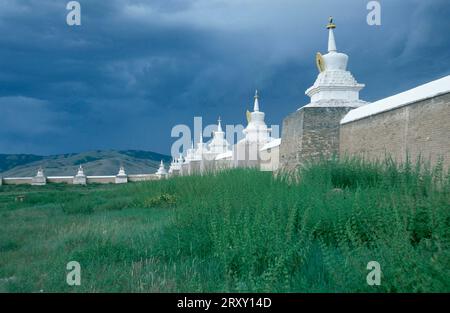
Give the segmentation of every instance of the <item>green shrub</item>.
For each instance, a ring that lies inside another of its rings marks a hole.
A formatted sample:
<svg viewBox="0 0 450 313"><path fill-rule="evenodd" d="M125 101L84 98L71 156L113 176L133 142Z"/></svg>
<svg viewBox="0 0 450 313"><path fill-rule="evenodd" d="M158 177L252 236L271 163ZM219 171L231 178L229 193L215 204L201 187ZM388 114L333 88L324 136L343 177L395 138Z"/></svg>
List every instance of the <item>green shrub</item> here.
<svg viewBox="0 0 450 313"><path fill-rule="evenodd" d="M0 252L14 251L15 250L19 249L20 246L18 242L13 240L9 240L5 241L1 240L3 241L0 241Z"/></svg>
<svg viewBox="0 0 450 313"><path fill-rule="evenodd" d="M144 200L143 205L145 208L164 207L174 207L176 204L176 198L174 195L168 194L165 193L160 195L149 198Z"/></svg>

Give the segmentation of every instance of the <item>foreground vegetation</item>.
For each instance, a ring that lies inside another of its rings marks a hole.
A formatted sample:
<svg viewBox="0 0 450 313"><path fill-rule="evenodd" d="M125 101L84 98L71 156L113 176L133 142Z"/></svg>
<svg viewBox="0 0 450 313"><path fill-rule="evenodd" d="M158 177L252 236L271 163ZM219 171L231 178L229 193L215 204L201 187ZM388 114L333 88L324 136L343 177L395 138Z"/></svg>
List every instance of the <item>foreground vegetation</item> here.
<svg viewBox="0 0 450 313"><path fill-rule="evenodd" d="M331 160L309 165L299 173L298 181L252 170L232 170L215 175L181 177L163 181L109 186L2 186L0 190L0 291L21 292L52 292L56 291L99 292L131 291L136 292L220 292L224 291L279 292L450 292L450 176L438 165L432 169L420 164L397 165L393 162L369 163L359 160ZM66 265L71 259L81 263L82 277L81 286L67 286L66 281ZM368 261L379 261L383 273L380 286L367 286Z"/></svg>

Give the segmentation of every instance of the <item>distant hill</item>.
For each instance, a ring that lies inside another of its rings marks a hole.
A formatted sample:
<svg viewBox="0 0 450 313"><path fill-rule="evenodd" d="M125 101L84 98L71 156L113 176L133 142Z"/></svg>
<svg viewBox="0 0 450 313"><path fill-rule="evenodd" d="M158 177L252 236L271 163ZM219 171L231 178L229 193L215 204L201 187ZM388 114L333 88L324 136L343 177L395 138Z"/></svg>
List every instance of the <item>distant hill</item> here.
<svg viewBox="0 0 450 313"><path fill-rule="evenodd" d="M170 156L148 151L130 150L117 151L115 150L98 150L88 152L46 156L31 155L25 154L0 154L0 176L5 177L17 177L34 176L39 167L44 168L45 176L66 175L74 175L81 163L85 171L86 175L116 175L121 164L125 167L127 174L132 174L153 173L158 169L161 159L167 164L171 160Z"/></svg>

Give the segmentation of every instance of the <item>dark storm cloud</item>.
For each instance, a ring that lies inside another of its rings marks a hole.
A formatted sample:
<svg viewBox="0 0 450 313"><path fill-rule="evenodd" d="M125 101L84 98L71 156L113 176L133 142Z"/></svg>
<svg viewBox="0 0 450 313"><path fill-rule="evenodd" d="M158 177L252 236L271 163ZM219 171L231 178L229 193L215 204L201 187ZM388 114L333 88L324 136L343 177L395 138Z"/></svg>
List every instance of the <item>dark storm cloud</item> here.
<svg viewBox="0 0 450 313"><path fill-rule="evenodd" d="M112 0L108 1L80 0L82 8L82 26L70 27L65 24L67 0L0 0L0 115L3 121L0 133L0 152L54 153L109 148L132 148L168 152L171 144L170 131L175 124L192 122L193 115L202 115L209 124L221 114L225 123L244 123L246 109L250 107L254 88L261 89L261 104L267 115L267 123L280 124L283 117L309 101L303 92L313 83L317 73L314 62L315 51L326 52L327 33L324 27L328 15L334 15L338 26L336 33L338 49L350 55L349 68L357 79L367 85L361 96L368 100L375 100L442 76L449 73L450 41L447 34L449 10L446 0L420 1L382 1L382 27L369 27L366 22L366 1L348 1L192 0L181 1L157 0Z"/></svg>

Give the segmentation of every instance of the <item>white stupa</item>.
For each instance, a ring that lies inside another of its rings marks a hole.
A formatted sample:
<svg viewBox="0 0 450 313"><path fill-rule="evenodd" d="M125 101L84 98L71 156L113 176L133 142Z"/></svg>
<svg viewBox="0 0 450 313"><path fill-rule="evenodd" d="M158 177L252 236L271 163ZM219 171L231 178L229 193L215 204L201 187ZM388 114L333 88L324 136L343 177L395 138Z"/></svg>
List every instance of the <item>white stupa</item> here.
<svg viewBox="0 0 450 313"><path fill-rule="evenodd" d="M35 177L32 178L32 185L45 185L46 183L46 178L44 174L44 169L43 171L42 167L39 167L39 168Z"/></svg>
<svg viewBox="0 0 450 313"><path fill-rule="evenodd" d="M348 107L358 107L367 103L359 99L359 92L365 85L357 82L351 73L347 71L348 57L346 54L337 52L334 30L336 26L333 22L333 18L330 17L327 27L329 31L328 46L328 53L322 56L319 52L316 56L317 66L320 72L312 87L306 90L306 94L311 98L311 103L306 106L331 107L335 106L339 107L343 106Z"/></svg>
<svg viewBox="0 0 450 313"><path fill-rule="evenodd" d="M175 159L173 158L172 157L172 161L169 167L168 173L171 174L172 174L175 166Z"/></svg>
<svg viewBox="0 0 450 313"><path fill-rule="evenodd" d="M78 171L76 175L77 176L81 176L79 177L84 176L85 176L83 167L82 166L81 164L78 169Z"/></svg>
<svg viewBox="0 0 450 313"><path fill-rule="evenodd" d="M202 132L200 132L199 141L197 144L197 148L193 156L194 158L194 160L201 160L203 159L203 155L208 152L208 150L207 146L203 141L203 136Z"/></svg>
<svg viewBox="0 0 450 313"><path fill-rule="evenodd" d="M259 167L261 159L260 156L260 150L264 145L272 140L270 135L271 131L267 126L265 122L265 113L260 111L259 98L258 91L256 91L254 98L253 112L247 111L247 118L248 122L247 127L243 130L244 138L239 141L233 148L233 155L232 159L234 167ZM221 158L228 158L225 153Z"/></svg>
<svg viewBox="0 0 450 313"><path fill-rule="evenodd" d="M177 162L181 167L181 164L185 163L184 162L184 158L182 153L180 153L179 156L178 160L177 158Z"/></svg>
<svg viewBox="0 0 450 313"><path fill-rule="evenodd" d="M224 153L228 151L229 145L229 144L225 137L225 132L223 132L221 124L221 120L219 116L218 122L217 129L218 130L213 133L213 137L208 147L209 149L209 153L212 154L216 155Z"/></svg>
<svg viewBox="0 0 450 313"><path fill-rule="evenodd" d="M44 177L44 169L43 171L42 167L40 167L37 172L36 177Z"/></svg>
<svg viewBox="0 0 450 313"><path fill-rule="evenodd" d="M87 181L86 175L84 174L84 170L81 164L78 169L77 173L74 178L73 180L73 184L76 184L85 185Z"/></svg>
<svg viewBox="0 0 450 313"><path fill-rule="evenodd" d="M169 168L169 174L171 174L177 171L181 171L181 167L184 161L182 154L180 152L179 158L177 159L173 159L173 160Z"/></svg>
<svg viewBox="0 0 450 313"><path fill-rule="evenodd" d="M359 99L359 91L365 86L356 81L352 74L347 70L347 66L349 57L345 54L337 51L334 31L336 27L331 16L327 25L328 33L328 53L322 56L320 52L316 54L316 62L319 73L313 85L304 92L311 98L310 103L301 107L295 112L286 117L283 122L283 135L279 149L280 167L287 171L292 171L309 161L321 158L330 158L334 155L338 155L340 138L339 131L341 119L350 111L368 103Z"/></svg>
<svg viewBox="0 0 450 313"><path fill-rule="evenodd" d="M243 131L245 138L244 140L248 143L256 143L260 145L263 145L271 140L270 135L271 129L267 128L267 126L264 120L265 118L265 113L260 111L258 91L255 91L253 112L247 112L248 125Z"/></svg>
<svg viewBox="0 0 450 313"><path fill-rule="evenodd" d="M123 183L127 183L128 181L128 177L123 166L121 165L119 169L119 171L115 178L115 183L118 184Z"/></svg>
<svg viewBox="0 0 450 313"><path fill-rule="evenodd" d="M156 174L160 179L162 178L166 178L167 174L167 172L164 165L163 160L161 160L160 165L156 173Z"/></svg>
<svg viewBox="0 0 450 313"><path fill-rule="evenodd" d="M186 162L190 163L189 162L195 159L195 151L196 151L194 147L193 141L191 141L191 146L188 150L187 148L186 154L185 161Z"/></svg>
<svg viewBox="0 0 450 313"><path fill-rule="evenodd" d="M118 176L126 176L126 174L125 170L123 166L120 166L119 171L117 175Z"/></svg>

